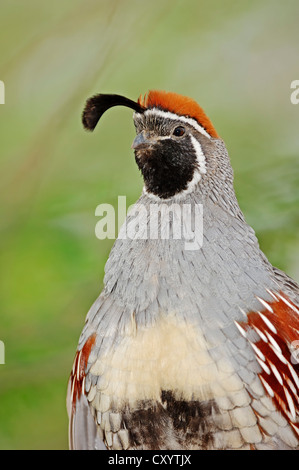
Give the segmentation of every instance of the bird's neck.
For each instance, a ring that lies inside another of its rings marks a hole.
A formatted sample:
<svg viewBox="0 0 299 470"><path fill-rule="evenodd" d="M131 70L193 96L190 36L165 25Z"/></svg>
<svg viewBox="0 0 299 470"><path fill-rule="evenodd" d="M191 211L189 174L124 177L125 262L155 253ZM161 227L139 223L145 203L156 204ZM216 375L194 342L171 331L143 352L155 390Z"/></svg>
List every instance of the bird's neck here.
<svg viewBox="0 0 299 470"><path fill-rule="evenodd" d="M254 308L256 296L265 297L265 287L272 288L270 265L260 250L253 229L246 224L238 205L225 206L225 198L214 201L211 197L198 193L194 193L181 201L160 202L143 195L128 216L126 221L112 250L105 269L105 291L113 294L129 317L133 312L143 323L146 318L150 321L162 312L176 312L187 317L208 321L212 311L216 313L214 317L223 322L239 317L240 313L238 306L243 309ZM170 214L171 224L166 224Z"/></svg>

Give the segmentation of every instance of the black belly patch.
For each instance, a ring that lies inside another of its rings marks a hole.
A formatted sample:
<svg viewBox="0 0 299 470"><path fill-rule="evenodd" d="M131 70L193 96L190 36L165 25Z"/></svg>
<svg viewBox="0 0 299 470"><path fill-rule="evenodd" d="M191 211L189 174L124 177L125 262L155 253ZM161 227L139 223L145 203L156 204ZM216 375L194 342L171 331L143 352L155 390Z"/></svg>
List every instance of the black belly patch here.
<svg viewBox="0 0 299 470"><path fill-rule="evenodd" d="M130 438L130 448L135 449L148 449L152 450L167 449L207 449L212 447L215 428L213 417L219 412L217 406L213 400L206 401L202 402L181 400L175 399L172 391L162 391L161 396L161 403L153 401L140 401L135 409L126 408L123 412L123 421L124 427L128 430Z"/></svg>

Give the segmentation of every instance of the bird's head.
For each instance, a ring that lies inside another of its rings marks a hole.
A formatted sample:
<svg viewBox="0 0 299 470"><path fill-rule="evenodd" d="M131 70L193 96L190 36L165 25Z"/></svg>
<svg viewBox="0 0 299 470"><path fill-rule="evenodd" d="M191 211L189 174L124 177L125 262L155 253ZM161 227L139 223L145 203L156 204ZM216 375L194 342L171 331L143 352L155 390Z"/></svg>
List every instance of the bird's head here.
<svg viewBox="0 0 299 470"><path fill-rule="evenodd" d="M139 97L136 102L119 95L110 95L100 94L88 99L83 114L83 124L86 129L93 130L103 113L108 109L114 106L121 105L131 108L135 111L134 119L137 135L133 142L132 147L134 149L136 162L143 175L146 192L162 199L167 199L179 194L191 192L200 184L201 180L216 172L218 163L215 154L219 153L217 143L222 142L210 120L199 105L193 99L174 93L162 91L151 91L143 97Z"/></svg>

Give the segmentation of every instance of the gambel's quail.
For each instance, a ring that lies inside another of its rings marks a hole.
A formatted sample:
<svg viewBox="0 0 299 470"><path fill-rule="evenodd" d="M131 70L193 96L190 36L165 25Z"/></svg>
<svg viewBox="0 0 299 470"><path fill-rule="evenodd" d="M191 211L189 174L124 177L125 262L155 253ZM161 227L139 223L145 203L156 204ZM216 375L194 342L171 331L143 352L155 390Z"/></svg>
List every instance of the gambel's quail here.
<svg viewBox="0 0 299 470"><path fill-rule="evenodd" d="M103 290L89 311L79 342L68 386L69 440L71 449L153 450L248 449L299 449L299 286L283 272L272 266L261 251L253 229L245 221L233 190L233 173L225 145L203 110L190 98L162 91L151 91L136 102L119 95L100 94L88 99L83 114L83 126L92 131L103 113L113 106L122 105L133 109L137 135L132 145L136 161L144 180L144 189L135 206L130 210L115 242L106 265Z"/></svg>

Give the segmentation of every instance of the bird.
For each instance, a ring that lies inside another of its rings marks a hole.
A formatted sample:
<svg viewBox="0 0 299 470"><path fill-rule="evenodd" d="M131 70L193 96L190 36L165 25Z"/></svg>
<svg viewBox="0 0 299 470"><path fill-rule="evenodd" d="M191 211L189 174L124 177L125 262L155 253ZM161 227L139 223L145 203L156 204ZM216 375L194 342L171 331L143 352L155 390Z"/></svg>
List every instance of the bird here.
<svg viewBox="0 0 299 470"><path fill-rule="evenodd" d="M103 288L88 312L79 340L68 382L67 405L69 420L69 448L73 450L87 449L100 450L299 450L299 285L283 271L273 266L262 251L253 228L247 223L238 203L234 188L233 170L225 143L204 111L195 100L177 93L153 89L133 100L117 94L97 94L86 100L82 116L83 127L88 131L93 131L104 113L115 105L132 109L136 135L132 145L137 166L144 182L140 197L130 211L113 245L105 267Z"/></svg>

